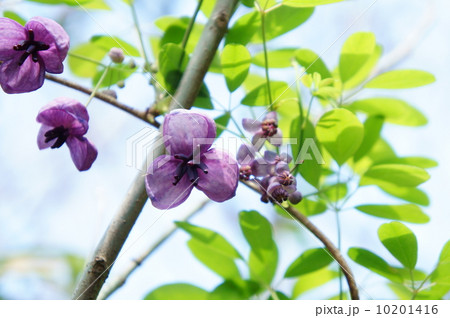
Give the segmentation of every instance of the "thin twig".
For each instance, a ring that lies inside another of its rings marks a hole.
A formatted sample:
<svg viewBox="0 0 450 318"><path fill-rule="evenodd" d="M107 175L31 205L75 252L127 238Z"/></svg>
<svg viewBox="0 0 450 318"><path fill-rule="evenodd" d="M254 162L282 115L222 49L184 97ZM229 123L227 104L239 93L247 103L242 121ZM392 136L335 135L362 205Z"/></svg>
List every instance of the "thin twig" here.
<svg viewBox="0 0 450 318"><path fill-rule="evenodd" d="M132 263L129 264L128 268L113 281L105 286L97 299L107 299L115 292L124 285L129 277L133 274L136 269L142 265L144 261L148 259L155 251L175 233L178 227L172 225L172 228L165 233L158 241L153 244L139 256L133 259ZM185 222L192 218L192 217L203 209L210 201L209 199L204 201L200 204L182 220Z"/></svg>
<svg viewBox="0 0 450 318"><path fill-rule="evenodd" d="M140 111L120 102L116 99L106 94L100 92L96 92L94 97L101 100L136 117L152 125L157 128L159 127L159 123L155 121L155 118L150 114L144 111ZM46 74L46 79L60 84L73 89L84 93L90 96L93 92L93 90L79 84L50 74Z"/></svg>
<svg viewBox="0 0 450 318"><path fill-rule="evenodd" d="M349 287L351 298L354 300L359 300L359 295L358 288L350 267L343 256L339 250L323 232L317 227L303 214L292 206L289 205L287 208L282 207L287 212L296 220L304 226L316 237L322 242L332 256L340 266L346 278ZM255 191L261 193L260 186L254 182L250 181L240 181Z"/></svg>

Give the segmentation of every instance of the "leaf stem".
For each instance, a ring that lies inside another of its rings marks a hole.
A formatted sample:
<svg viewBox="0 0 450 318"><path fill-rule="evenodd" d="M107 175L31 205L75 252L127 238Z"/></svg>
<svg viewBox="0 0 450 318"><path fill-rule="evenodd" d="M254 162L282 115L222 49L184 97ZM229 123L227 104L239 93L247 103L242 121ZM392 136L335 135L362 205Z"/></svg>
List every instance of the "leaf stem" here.
<svg viewBox="0 0 450 318"><path fill-rule="evenodd" d="M140 52L142 57L144 58L145 62L144 70L145 70L149 71L149 67L151 64L148 57L146 52L142 34L141 29L136 10L134 5L134 1L130 1L129 3L132 15L134 25L136 29L139 40L140 46Z"/></svg>
<svg viewBox="0 0 450 318"><path fill-rule="evenodd" d="M101 76L89 97L87 103L86 101L85 107L87 108L90 103L95 96L105 78L107 73L108 73L111 64L109 64L104 70Z"/></svg>

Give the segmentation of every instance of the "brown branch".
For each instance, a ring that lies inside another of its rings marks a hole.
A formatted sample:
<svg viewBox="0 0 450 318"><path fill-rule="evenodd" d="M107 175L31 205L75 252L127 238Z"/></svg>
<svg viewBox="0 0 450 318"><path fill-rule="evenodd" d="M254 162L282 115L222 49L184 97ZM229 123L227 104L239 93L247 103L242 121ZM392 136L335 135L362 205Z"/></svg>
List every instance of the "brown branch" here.
<svg viewBox="0 0 450 318"><path fill-rule="evenodd" d="M357 285L353 275L351 269L343 256L339 250L323 232L318 228L303 214L292 206L285 208L283 206L279 205L281 207L295 219L308 229L311 233L321 241L327 249L328 251L341 268L345 276L349 287L351 298L354 300L359 300L359 294ZM261 194L260 186L254 182L250 181L240 181L255 191Z"/></svg>
<svg viewBox="0 0 450 318"><path fill-rule="evenodd" d="M78 285L74 295L74 299L96 299L123 245L137 218L142 210L147 198L144 182L143 173L139 173L130 190L122 206L106 231L91 260L88 264ZM196 97L203 82L203 78L211 63L218 45L226 30L228 21L238 0L218 0L208 23L204 30L195 50L194 55L187 67L179 86L178 87L174 99L179 101L185 107L189 109ZM205 49L205 53L195 53L195 52ZM205 70L200 77L198 70ZM208 41L215 41L213 46ZM143 167L145 172L147 167Z"/></svg>
<svg viewBox="0 0 450 318"><path fill-rule="evenodd" d="M109 225L91 260L87 265L73 296L73 299L78 300L96 299L98 294L106 279L122 247L145 204L148 198L145 187L144 178L145 172L147 167L145 166L143 171L136 177L121 207Z"/></svg>
<svg viewBox="0 0 450 318"><path fill-rule="evenodd" d="M175 94L170 106L171 110L176 109L181 107L187 109L191 108L195 100L202 85L205 76L208 70L220 43L227 30L228 23L239 0L217 0L216 4L194 51L180 82L179 87L183 87L183 89L178 89Z"/></svg>
<svg viewBox="0 0 450 318"><path fill-rule="evenodd" d="M106 94L97 91L94 97L103 101L142 120L154 126L155 127L159 127L159 123L155 121L154 116L149 112L137 110L127 105L120 102L116 99ZM93 91L92 89L85 87L76 83L50 74L46 74L46 79L60 84L73 89L84 93L88 95L91 95Z"/></svg>
<svg viewBox="0 0 450 318"><path fill-rule="evenodd" d="M143 262L149 258L155 251L175 233L178 228L176 226L172 226L172 228L165 233L157 242L153 244L139 256L133 259L132 263L128 267L128 268L113 281L109 284L104 287L98 298L99 299L107 299L115 292L124 285L131 274L133 274L136 269L143 264ZM189 219L204 208L207 204L212 202L208 199L199 204L199 205L182 220L185 221L189 221Z"/></svg>

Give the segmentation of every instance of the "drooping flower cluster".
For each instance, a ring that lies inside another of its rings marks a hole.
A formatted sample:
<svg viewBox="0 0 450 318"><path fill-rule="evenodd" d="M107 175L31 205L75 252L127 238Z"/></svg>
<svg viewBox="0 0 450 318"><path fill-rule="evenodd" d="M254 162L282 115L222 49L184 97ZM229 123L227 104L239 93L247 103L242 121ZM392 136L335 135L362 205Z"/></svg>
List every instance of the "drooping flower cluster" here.
<svg viewBox="0 0 450 318"><path fill-rule="evenodd" d="M63 63L69 49L69 36L59 24L52 20L42 17L34 17L23 26L15 21L8 18L0 18L0 84L4 91L8 94L30 92L42 87L45 77L45 72L58 74L63 72Z"/></svg>
<svg viewBox="0 0 450 318"><path fill-rule="evenodd" d="M262 158L257 158L257 152L264 146L264 141L268 141L273 145L280 146L282 133L278 127L277 116L275 112L269 112L262 122L249 119L243 119L243 127L248 131L254 133L252 140L252 145L244 144L239 148L237 155L237 160L240 165L239 176L241 180L249 181L253 176L253 181L259 184L262 195L261 200L266 203L271 202L281 203L288 200L293 204L299 203L302 199L301 193L296 189L297 183L295 178L290 171L289 164L292 160L292 157L285 153L279 155L275 152L266 150Z"/></svg>
<svg viewBox="0 0 450 318"><path fill-rule="evenodd" d="M239 174L239 169L236 161L224 152L210 147L216 136L216 126L214 121L207 116L186 110L176 110L166 115L163 125L163 138L167 153L156 158L150 166L146 178L146 187L148 195L153 205L159 209L168 209L176 207L186 200L194 187L202 191L212 200L218 202L223 202L235 196Z"/></svg>
<svg viewBox="0 0 450 318"><path fill-rule="evenodd" d="M59 148L66 143L70 151L71 156L76 168L80 171L88 170L97 157L97 150L93 144L83 136L87 133L88 127L89 116L87 112L86 107L77 101L66 97L62 97L54 100L41 109L37 117L37 121L42 124L41 128L38 135L37 141L39 149L43 149L50 148L54 149Z"/></svg>

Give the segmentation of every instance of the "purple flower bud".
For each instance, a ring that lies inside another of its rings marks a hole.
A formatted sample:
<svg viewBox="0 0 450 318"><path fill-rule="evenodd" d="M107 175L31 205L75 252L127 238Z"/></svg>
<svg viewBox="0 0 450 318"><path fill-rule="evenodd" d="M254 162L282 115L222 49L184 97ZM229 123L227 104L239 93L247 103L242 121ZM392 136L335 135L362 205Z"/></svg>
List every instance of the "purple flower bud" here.
<svg viewBox="0 0 450 318"><path fill-rule="evenodd" d="M62 27L54 21L43 17L34 17L23 26L13 20L6 18L0 18L0 61L2 62L0 66L0 84L5 92L10 94L15 93L21 93L34 91L42 86L45 78L45 72L58 74L63 72L63 63L69 49L69 37Z"/></svg>
<svg viewBox="0 0 450 318"><path fill-rule="evenodd" d="M39 149L53 148L51 149L60 148L65 142L70 150L71 156L76 168L80 171L88 170L97 157L97 150L93 144L83 136L87 133L89 117L85 106L75 100L66 97L62 97L54 100L41 109L37 117L37 121L42 124L41 128L38 135L37 141Z"/></svg>
<svg viewBox="0 0 450 318"><path fill-rule="evenodd" d="M118 48L115 47L111 48L108 54L109 58L110 56L111 61L117 64L121 64L124 60L125 58L123 50L119 48Z"/></svg>
<svg viewBox="0 0 450 318"><path fill-rule="evenodd" d="M162 155L155 159L149 169L146 178L146 187L148 195L153 205L159 209L168 209L176 207L186 200L194 187L202 191L213 201L222 202L232 198L235 194L239 177L239 169L236 161L224 152L210 148L216 136L216 129L214 121L207 116L186 110L176 110L166 115L163 126L163 134L164 142L168 155Z"/></svg>

